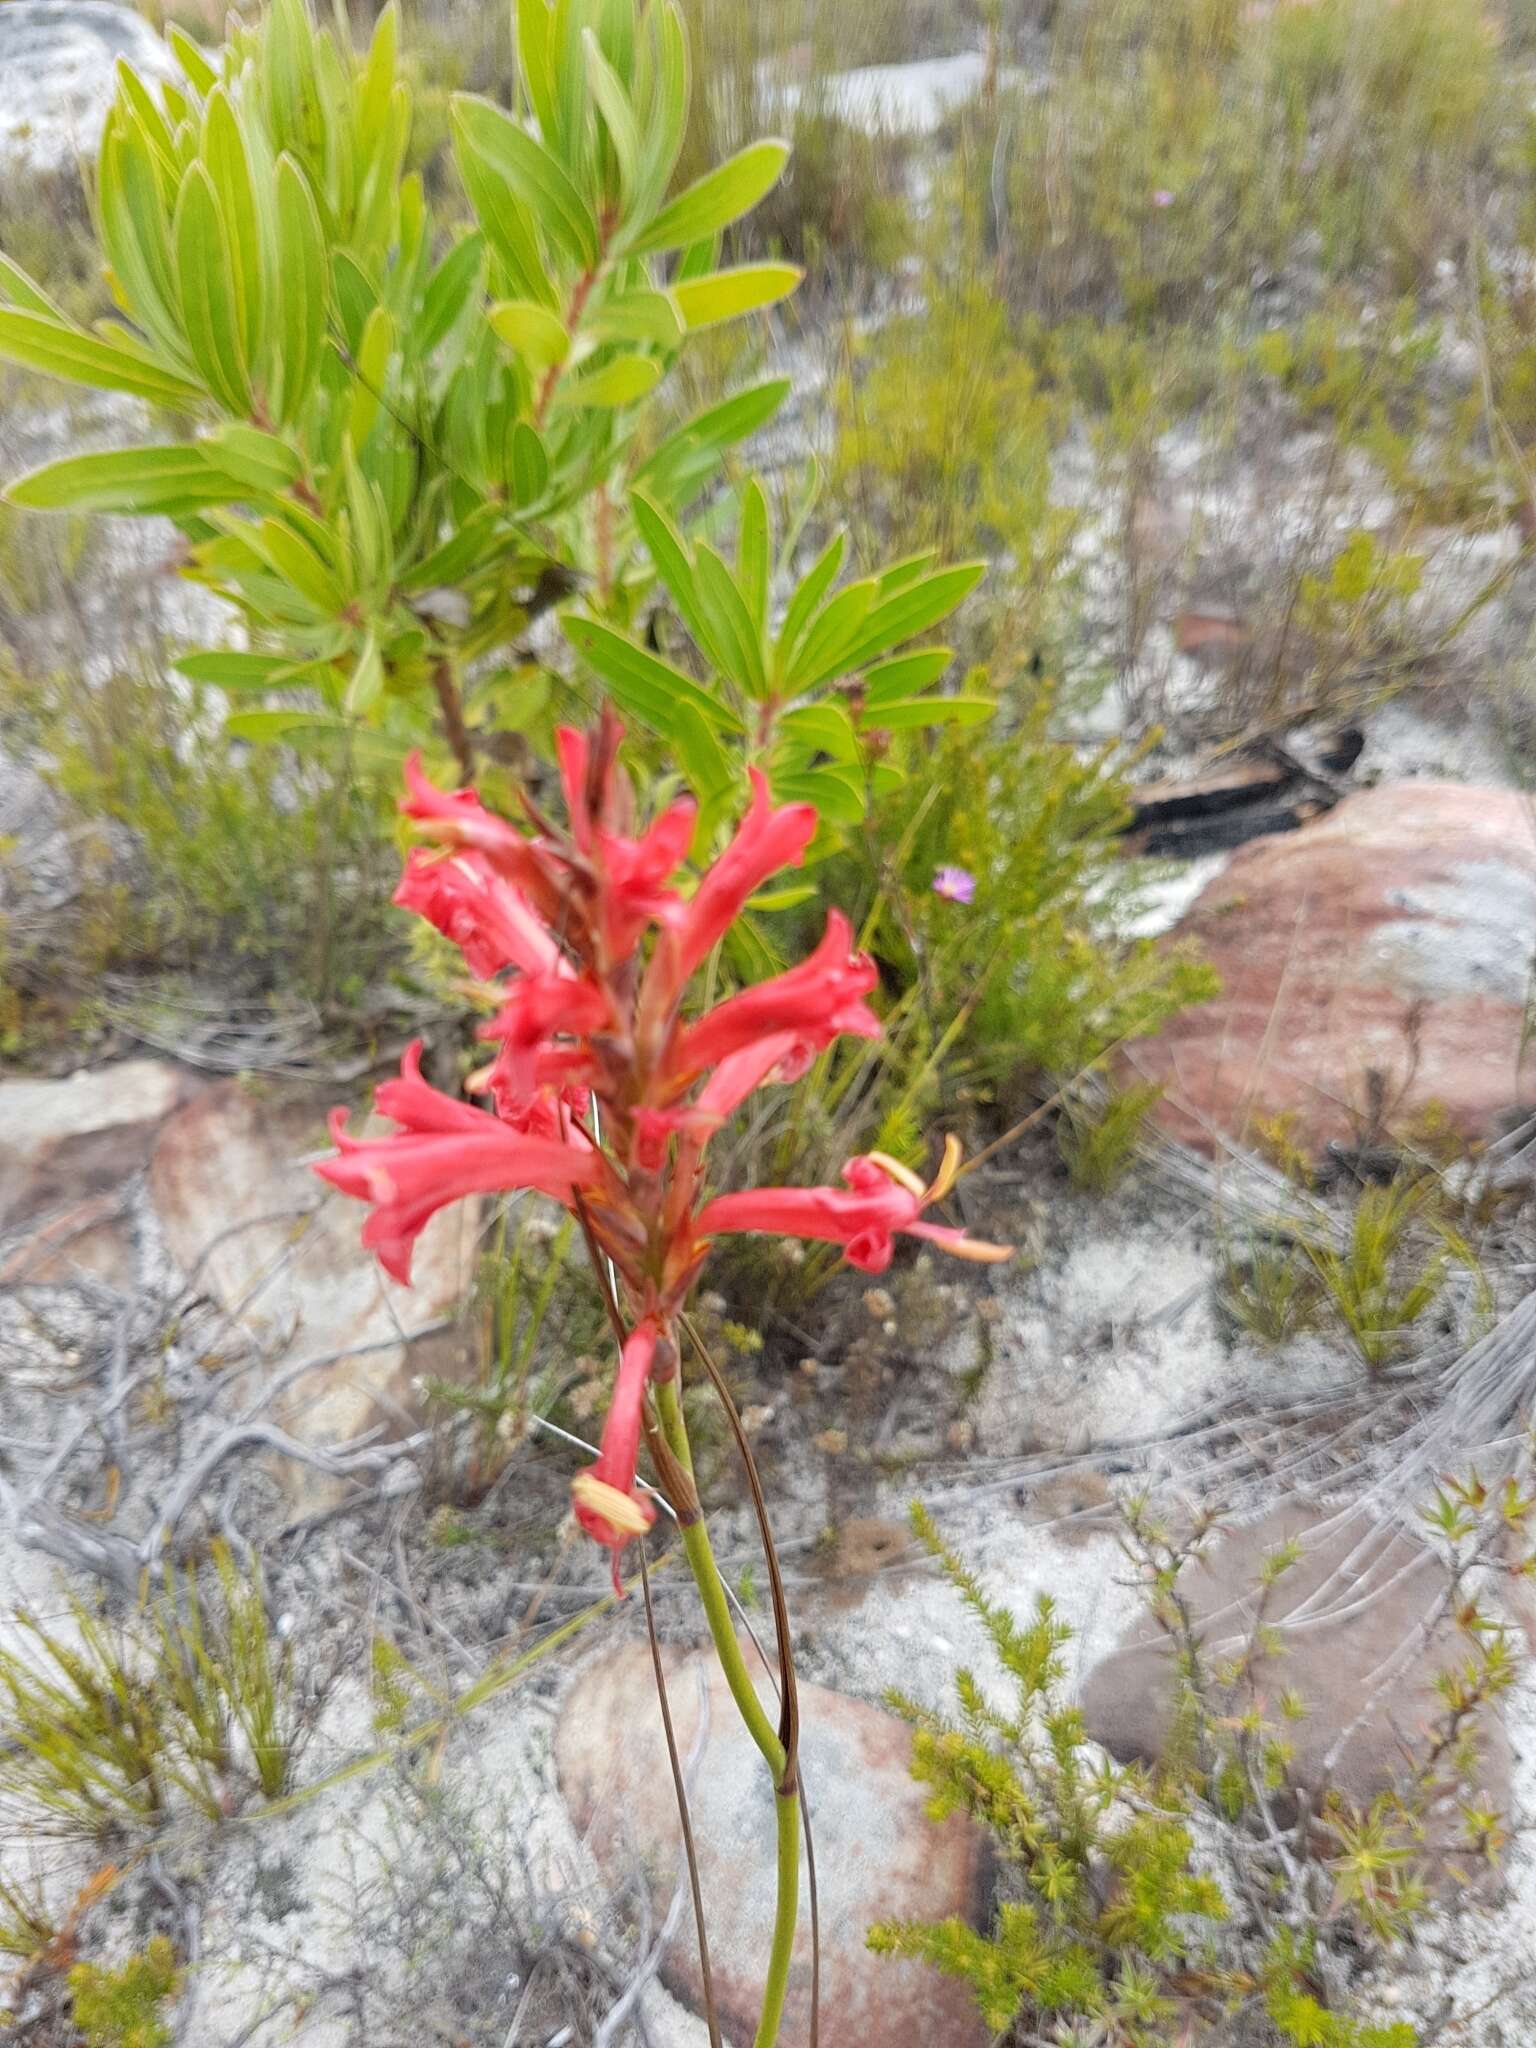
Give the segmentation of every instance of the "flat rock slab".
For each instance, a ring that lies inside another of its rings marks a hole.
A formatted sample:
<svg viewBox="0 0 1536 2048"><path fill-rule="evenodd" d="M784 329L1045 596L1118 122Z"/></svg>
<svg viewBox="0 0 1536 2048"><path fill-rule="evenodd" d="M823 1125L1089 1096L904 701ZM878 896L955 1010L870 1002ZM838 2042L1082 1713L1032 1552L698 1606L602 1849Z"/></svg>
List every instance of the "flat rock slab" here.
<svg viewBox="0 0 1536 2048"><path fill-rule="evenodd" d="M1449 1572L1433 1554L1404 1533L1356 1514L1329 1517L1302 1504L1289 1504L1249 1525L1227 1529L1180 1578L1209 1661L1236 1654L1251 1637L1263 1560L1294 1539L1302 1545L1302 1558L1278 1579L1266 1611L1281 1648L1263 1667L1258 1694L1267 1718L1293 1747L1293 1776L1316 1798L1330 1786L1359 1808L1404 1780L1410 1759L1424 1752L1425 1732L1444 1709L1434 1685L1440 1671L1465 1664L1467 1649L1450 1618L1433 1620L1449 1586ZM1174 1655L1165 1632L1148 1616L1086 1677L1082 1702L1087 1733L1122 1761L1161 1762L1172 1727L1176 1686ZM1509 1797L1511 1756L1503 1723L1494 1717L1485 1724L1481 1788L1503 1810ZM1286 1689L1298 1693L1308 1712L1303 1720L1283 1723L1278 1702Z"/></svg>
<svg viewBox="0 0 1536 2048"><path fill-rule="evenodd" d="M61 1078L0 1080L0 1237L53 1216L117 1187L146 1166L159 1128L201 1085L193 1074L166 1061L137 1058Z"/></svg>
<svg viewBox="0 0 1536 2048"><path fill-rule="evenodd" d="M822 1936L820 2039L849 2048L985 2048L990 2039L967 1988L922 1966L873 1955L864 1942L869 1925L883 1919L964 1917L976 1922L986 1911L989 1878L985 1846L978 1832L957 1816L936 1827L923 1812L925 1793L909 1776L910 1731L887 1712L813 1685L800 1686L804 1775L813 1818ZM668 1651L664 1662L679 1754L687 1759L699 1724L699 1674L707 1684L707 1730L690 1800L718 2012L734 2048L747 2048L755 2027L771 1936L774 1894L774 1797L770 1779L711 1656ZM582 1670L563 1703L554 1746L561 1790L605 1877L618 1886L643 1868L662 1916L677 1885L681 1837L648 1646L629 1645ZM801 1916L781 2042L784 2048L804 2048L809 2038L810 1964L807 1900L802 1872ZM697 2012L704 2006L693 1915L685 1911L661 1969L669 1988Z"/></svg>
<svg viewBox="0 0 1536 2048"><path fill-rule="evenodd" d="M1536 943L1536 819L1526 796L1506 789L1414 781L1362 791L1295 833L1257 840L1235 854L1168 935L1196 945L1222 976L1222 993L1131 1050L1136 1072L1166 1089L1155 1115L1171 1137L1214 1154L1226 1140L1252 1145L1267 1120L1287 1116L1292 1140L1315 1155L1331 1143L1377 1142L1432 1112L1468 1142L1493 1139L1536 1108L1536 1063L1527 1057L1527 1008Z"/></svg>
<svg viewBox="0 0 1536 2048"><path fill-rule="evenodd" d="M235 1314L249 1336L270 1353L273 1373L287 1376L306 1359L329 1361L293 1381L273 1413L283 1427L307 1444L336 1445L380 1425L395 1436L419 1419L418 1377L456 1377L471 1368L467 1333L453 1326L474 1275L479 1217L476 1203L460 1203L437 1214L418 1240L409 1290L388 1279L359 1241L367 1209L328 1193L305 1163L328 1149L322 1099L269 1084L212 1086L163 1128L150 1165L147 1188L173 1260L201 1291ZM337 1483L288 1464L282 1476L297 1510L309 1513L334 1497Z"/></svg>
<svg viewBox="0 0 1536 2048"><path fill-rule="evenodd" d="M54 170L95 152L103 122L115 90L114 69L120 57L150 85L180 76L168 48L140 15L109 0L8 0L0 9L0 161L37 170Z"/></svg>

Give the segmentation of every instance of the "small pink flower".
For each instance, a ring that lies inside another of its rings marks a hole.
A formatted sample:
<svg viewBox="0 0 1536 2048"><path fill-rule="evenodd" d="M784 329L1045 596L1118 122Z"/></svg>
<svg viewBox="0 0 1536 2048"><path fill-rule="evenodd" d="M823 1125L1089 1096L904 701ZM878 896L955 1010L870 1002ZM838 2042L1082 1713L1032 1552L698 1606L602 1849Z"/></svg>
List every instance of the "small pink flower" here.
<svg viewBox="0 0 1536 2048"><path fill-rule="evenodd" d="M1159 209L1165 209L1174 205L1176 196L1174 192L1165 188L1160 188L1151 193L1152 204Z"/></svg>
<svg viewBox="0 0 1536 2048"><path fill-rule="evenodd" d="M945 865L936 870L931 885L933 893L948 901L968 906L974 901L977 880L971 872L959 866Z"/></svg>

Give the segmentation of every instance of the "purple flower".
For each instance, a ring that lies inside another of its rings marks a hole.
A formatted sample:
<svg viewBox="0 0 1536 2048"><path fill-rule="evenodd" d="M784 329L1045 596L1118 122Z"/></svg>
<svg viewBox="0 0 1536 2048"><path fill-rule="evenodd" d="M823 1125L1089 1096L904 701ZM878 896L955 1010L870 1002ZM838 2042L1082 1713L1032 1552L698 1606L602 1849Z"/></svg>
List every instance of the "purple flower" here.
<svg viewBox="0 0 1536 2048"><path fill-rule="evenodd" d="M973 874L960 866L946 865L936 869L931 886L934 893L948 901L968 905L974 900L976 880Z"/></svg>
<svg viewBox="0 0 1536 2048"><path fill-rule="evenodd" d="M1152 203L1155 207L1162 209L1174 205L1176 194L1167 188L1160 188L1151 193Z"/></svg>

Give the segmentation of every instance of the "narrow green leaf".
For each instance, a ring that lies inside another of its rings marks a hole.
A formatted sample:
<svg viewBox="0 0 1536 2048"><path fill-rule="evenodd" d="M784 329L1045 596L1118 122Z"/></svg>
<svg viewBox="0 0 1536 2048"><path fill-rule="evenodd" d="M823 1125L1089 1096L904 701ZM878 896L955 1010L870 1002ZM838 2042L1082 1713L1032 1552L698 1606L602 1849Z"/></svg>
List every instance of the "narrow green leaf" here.
<svg viewBox="0 0 1536 2048"><path fill-rule="evenodd" d="M766 380L706 409L667 436L635 473L635 481L675 503L685 500L712 471L718 452L758 432L779 410L792 387L789 378Z"/></svg>
<svg viewBox="0 0 1536 2048"><path fill-rule="evenodd" d="M0 252L0 296L14 306L63 324L68 324L67 317L12 259Z"/></svg>
<svg viewBox="0 0 1536 2048"><path fill-rule="evenodd" d="M754 628L755 635L760 641L766 630L769 583L769 516L766 495L759 480L754 477L749 479L742 491L737 553L736 580Z"/></svg>
<svg viewBox="0 0 1536 2048"><path fill-rule="evenodd" d="M484 240L474 233L461 239L434 271L426 287L415 332L415 346L420 355L427 358L446 340L477 291L484 257Z"/></svg>
<svg viewBox="0 0 1536 2048"><path fill-rule="evenodd" d="M266 359L266 333L271 286L245 143L228 97L220 86L209 95L204 121L201 152L216 195L228 246L233 301L243 362L255 369Z"/></svg>
<svg viewBox="0 0 1536 2048"><path fill-rule="evenodd" d="M352 732L351 721L335 713L294 707L279 707L231 714L225 721L224 730L232 737L258 743L268 743L289 738L300 733L327 733L339 736Z"/></svg>
<svg viewBox="0 0 1536 2048"><path fill-rule="evenodd" d="M290 155L279 157L275 177L278 254L277 301L278 353L282 368L278 415L285 424L297 419L307 403L320 367L329 295L323 232L317 207L304 174Z"/></svg>
<svg viewBox="0 0 1536 2048"><path fill-rule="evenodd" d="M693 562L685 541L660 507L636 489L629 500L636 527L688 631L699 646L707 648L710 632L700 605Z"/></svg>
<svg viewBox="0 0 1536 2048"><path fill-rule="evenodd" d="M663 374L663 366L650 358L631 355L615 358L598 369L565 380L557 387L554 402L558 407L614 409L638 402L653 390Z"/></svg>
<svg viewBox="0 0 1536 2048"><path fill-rule="evenodd" d="M862 695L866 705L899 701L916 696L940 679L953 659L952 649L940 647L923 649L882 662L866 669L863 679Z"/></svg>
<svg viewBox="0 0 1536 2048"><path fill-rule="evenodd" d="M196 385L164 369L123 340L90 334L32 311L0 308L0 359L98 389L119 391L173 407L185 408L203 403L204 394Z"/></svg>
<svg viewBox="0 0 1536 2048"><path fill-rule="evenodd" d="M876 598L877 584L871 577L846 586L831 599L808 625L799 644L790 657L785 674L786 681L796 689L804 689L852 665L845 659L848 649L853 646Z"/></svg>
<svg viewBox="0 0 1536 2048"><path fill-rule="evenodd" d="M490 311L490 324L500 339L515 351L537 372L562 364L569 353L570 336L562 320L548 308L530 301L498 302Z"/></svg>
<svg viewBox="0 0 1536 2048"><path fill-rule="evenodd" d="M529 423L520 420L514 424L509 443L508 481L516 507L520 509L533 505L545 494L549 479L549 462L547 453L539 436Z"/></svg>
<svg viewBox="0 0 1536 2048"><path fill-rule="evenodd" d="M368 439L385 400L394 341L394 323L386 307L377 304L369 316L357 350L348 420L348 432L354 447L361 449Z"/></svg>
<svg viewBox="0 0 1536 2048"><path fill-rule="evenodd" d="M186 173L176 211L174 233L178 287L189 349L211 392L232 412L243 417L249 414L251 396L241 343L229 247L213 186L205 167L195 162Z"/></svg>
<svg viewBox="0 0 1536 2048"><path fill-rule="evenodd" d="M874 656L925 631L953 611L985 575L988 564L982 560L953 566L926 576L875 605L864 622L863 629L845 653L844 666L850 671Z"/></svg>
<svg viewBox="0 0 1536 2048"><path fill-rule="evenodd" d="M779 720L777 728L781 747L798 751L808 757L818 752L828 753L835 760L856 762L859 757L857 738L846 708L838 702L802 706L791 711Z"/></svg>
<svg viewBox="0 0 1536 2048"><path fill-rule="evenodd" d="M590 28L582 30L583 53L588 84L611 143L618 168L621 196L627 200L634 193L640 170L641 140L635 114L623 85L604 55Z"/></svg>
<svg viewBox="0 0 1536 2048"><path fill-rule="evenodd" d="M773 778L773 792L777 799L787 801L808 801L815 806L823 821L838 826L855 826L863 819L868 804L863 777L856 769L843 764L825 764L811 769L778 775Z"/></svg>
<svg viewBox="0 0 1536 2048"><path fill-rule="evenodd" d="M836 580L844 559L847 543L847 532L841 529L835 533L811 568L797 586L789 601L776 643L777 658L781 668L796 646L811 618Z"/></svg>
<svg viewBox="0 0 1536 2048"><path fill-rule="evenodd" d="M604 681L619 708L640 720L665 739L674 729L673 708L679 701L689 703L709 725L740 732L741 722L725 705L689 677L603 623L575 614L563 614L560 625L568 641Z"/></svg>
<svg viewBox="0 0 1536 2048"><path fill-rule="evenodd" d="M184 366L186 357L170 249L169 225L150 147L139 127L126 115L118 122L108 124L98 161L97 208L102 242L129 312L163 352Z"/></svg>
<svg viewBox="0 0 1536 2048"><path fill-rule="evenodd" d="M669 352L675 350L683 339L683 327L675 307L668 296L659 292L642 290L626 293L589 308L582 320L583 334L597 341L617 341L657 346Z"/></svg>
<svg viewBox="0 0 1536 2048"><path fill-rule="evenodd" d="M173 24L166 29L166 38L181 67L183 73L199 95L205 95L217 84L218 74L201 49L182 29Z"/></svg>
<svg viewBox="0 0 1536 2048"><path fill-rule="evenodd" d="M199 445L211 464L252 489L276 496L298 481L303 469L298 454L290 445L273 435L245 425L231 424Z"/></svg>
<svg viewBox="0 0 1536 2048"><path fill-rule="evenodd" d="M295 677L295 665L284 657L269 654L223 650L200 650L181 656L173 665L191 681L216 687L235 693L283 686Z"/></svg>
<svg viewBox="0 0 1536 2048"><path fill-rule="evenodd" d="M385 674L375 637L370 633L367 637L346 688L342 706L352 716L365 717L376 705L383 693Z"/></svg>
<svg viewBox="0 0 1536 2048"><path fill-rule="evenodd" d="M780 302L795 290L804 274L798 266L779 263L767 263L720 269L697 280L673 283L670 294L685 325L692 331L716 325Z"/></svg>
<svg viewBox="0 0 1536 2048"><path fill-rule="evenodd" d="M228 501L236 491L229 477L216 474L199 444L172 444L95 452L48 463L15 480L4 493L10 503L33 510L66 510L89 512L144 513L163 509L169 503L214 505Z"/></svg>
<svg viewBox="0 0 1536 2048"><path fill-rule="evenodd" d="M699 545L694 557L700 608L710 624L721 668L748 694L759 699L767 694L765 666L760 630L756 629L745 601L722 557L706 544Z"/></svg>
<svg viewBox="0 0 1536 2048"><path fill-rule="evenodd" d="M547 140L555 133L557 119L551 45L552 16L547 0L516 0L514 17L515 61L540 129Z"/></svg>
<svg viewBox="0 0 1536 2048"><path fill-rule="evenodd" d="M540 223L552 240L583 266L595 266L600 246L597 224L586 201L550 151L519 127L514 119L490 101L474 95L459 94L453 102L458 132L478 159L503 180Z"/></svg>
<svg viewBox="0 0 1536 2048"><path fill-rule="evenodd" d="M929 696L913 699L886 700L877 705L866 705L860 717L860 729L906 730L946 724L968 726L985 722L996 710L995 699L977 696Z"/></svg>
<svg viewBox="0 0 1536 2048"><path fill-rule="evenodd" d="M516 293L552 306L558 306L559 293L544 264L535 232L532 212L520 201L509 182L479 153L463 130L456 108L453 118L455 161L480 227Z"/></svg>
<svg viewBox="0 0 1536 2048"><path fill-rule="evenodd" d="M654 220L627 244L632 253L650 253L679 248L717 233L754 207L779 179L790 152L790 145L784 140L768 139L752 144L690 185L661 211Z"/></svg>

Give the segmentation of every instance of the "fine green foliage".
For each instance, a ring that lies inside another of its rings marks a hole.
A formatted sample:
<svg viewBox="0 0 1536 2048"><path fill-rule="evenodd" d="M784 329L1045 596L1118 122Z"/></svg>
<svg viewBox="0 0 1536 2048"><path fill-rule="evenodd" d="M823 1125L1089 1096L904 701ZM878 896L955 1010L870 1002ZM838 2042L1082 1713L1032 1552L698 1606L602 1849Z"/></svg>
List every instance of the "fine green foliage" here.
<svg viewBox="0 0 1536 2048"><path fill-rule="evenodd" d="M1003 1853L1017 1896L1001 1901L994 1927L981 1934L959 1922L881 1925L868 1938L878 1952L920 1958L973 1986L985 2023L999 2030L1020 2019L1039 2032L1060 2017L1091 2019L1130 2048L1152 2048L1164 2039L1158 2024L1173 2011L1167 1984L1200 1954L1206 1926L1223 1920L1226 1908L1219 1885L1193 1868L1191 1835L1177 1813L1165 1810L1144 1774L1102 1762L1085 1738L1080 1713L1061 1699L1062 1649L1071 1635L1043 1596L1031 1621L1021 1626L944 1543L927 1512L914 1508L913 1528L981 1624L1010 1688L1007 1708L996 1707L972 1672L957 1673L958 1720L951 1721L903 1695L889 1701L914 1727L912 1774L930 1790L929 1813L936 1820L959 1810L982 1824ZM1129 1794L1138 1810L1112 1819L1116 1803Z"/></svg>
<svg viewBox="0 0 1536 2048"><path fill-rule="evenodd" d="M153 1935L143 1949L113 1968L85 1961L74 1966L67 1977L74 2021L86 2048L170 2048L174 2037L165 2007L177 1996L181 1979L171 1944L164 1935Z"/></svg>
<svg viewBox="0 0 1536 2048"><path fill-rule="evenodd" d="M0 1770L0 1802L28 1829L98 1839L139 1835L164 1823L182 1801L211 1822L221 1819L253 1788L273 1797L285 1787L297 1739L291 1653L270 1629L259 1574L242 1572L222 1545L214 1553L216 1593L209 1599L190 1572L174 1575L138 1630L117 1623L75 1596L60 1624L48 1625L23 1612L24 1649L0 1651L0 1715L6 1739Z"/></svg>
<svg viewBox="0 0 1536 2048"><path fill-rule="evenodd" d="M924 1509L913 1508L913 1528L984 1631L1007 1685L1008 1706L964 1668L956 1675L956 1718L899 1695L890 1702L914 1726L912 1775L929 1789L932 1818L963 1812L985 1828L999 1858L999 1904L991 1927L979 1931L959 1921L877 1926L868 1939L875 1950L923 1960L970 1985L984 2019L1008 2044L1084 2038L1161 2048L1206 2036L1199 2016L1262 2014L1286 2048L1415 2048L1416 2030L1362 2013L1352 1979L1362 1962L1407 1935L1429 1905L1429 1816L1460 1811L1457 1878L1498 1859L1505 1818L1472 1791L1482 1771L1481 1730L1516 1673L1509 1633L1479 1602L1477 1576L1494 1558L1527 1559L1536 1506L1528 1462L1499 1489L1471 1477L1446 1480L1423 1516L1448 1562L1462 1648L1437 1680L1439 1707L1404 1756L1399 1780L1360 1810L1330 1787L1303 1798L1293 1777L1290 1732L1306 1705L1281 1683L1283 1642L1272 1620L1275 1592L1302 1556L1297 1541L1281 1545L1260 1566L1237 1648L1219 1655L1208 1649L1183 1582L1219 1525L1209 1510L1176 1535L1141 1498L1124 1502L1123 1546L1174 1654L1177 1689L1171 1736L1158 1772L1116 1767L1086 1741L1080 1714L1059 1696L1068 1630L1045 1597L1022 1625L944 1542ZM1237 1896L1247 1910L1229 1921L1226 1901Z"/></svg>
<svg viewBox="0 0 1536 2048"><path fill-rule="evenodd" d="M1409 1353L1416 1330L1442 1302L1455 1269L1470 1275L1477 1308L1485 1314L1491 1303L1476 1250L1460 1228L1439 1177L1406 1168L1387 1182L1369 1182L1355 1189L1351 1208L1343 1220L1317 1201L1226 1253L1222 1299L1235 1320L1263 1343L1278 1344L1327 1318L1346 1334L1370 1373L1381 1373Z"/></svg>
<svg viewBox="0 0 1536 2048"><path fill-rule="evenodd" d="M1057 1143L1074 1184L1093 1193L1106 1193L1124 1177L1133 1163L1150 1112L1163 1092L1155 1084L1136 1084L1113 1092L1098 1102L1067 1101L1057 1124Z"/></svg>
<svg viewBox="0 0 1536 2048"><path fill-rule="evenodd" d="M179 973L221 960L226 995L298 998L326 1011L365 1008L402 957L402 935L386 901L397 864L386 833L387 801L376 780L346 750L303 760L241 745L222 721L218 691L196 683L173 688L139 669L92 681L59 667L33 676L0 674L0 732L12 752L35 760L79 827L80 890L70 914L36 933L30 965L18 932L12 965L18 990L89 999L103 971Z"/></svg>

